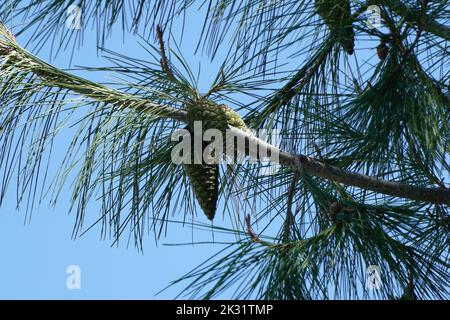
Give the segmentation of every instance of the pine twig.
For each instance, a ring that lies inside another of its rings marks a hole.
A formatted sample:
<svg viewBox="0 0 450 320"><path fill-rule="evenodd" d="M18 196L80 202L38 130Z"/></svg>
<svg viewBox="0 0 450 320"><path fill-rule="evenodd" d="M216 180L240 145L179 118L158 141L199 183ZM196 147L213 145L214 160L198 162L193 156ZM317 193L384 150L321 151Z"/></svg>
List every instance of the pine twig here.
<svg viewBox="0 0 450 320"><path fill-rule="evenodd" d="M295 194L296 188L297 183L299 178L299 171L294 171L293 176L291 183L289 187L287 199L287 205L286 216L284 226L284 235L283 239L288 242L290 234L291 228L291 227L294 223L295 218L292 212L292 206Z"/></svg>
<svg viewBox="0 0 450 320"><path fill-rule="evenodd" d="M246 231L251 241L259 244L269 248L277 248L280 246L277 244L273 243L262 240L254 231L252 227L250 214L246 214L245 217L245 221Z"/></svg>
<svg viewBox="0 0 450 320"><path fill-rule="evenodd" d="M161 57L160 61L162 69L171 80L175 80L176 79L171 68L170 69L170 64L166 54L165 46L164 41L164 37L162 29L160 25L156 25L156 32L159 44Z"/></svg>
<svg viewBox="0 0 450 320"><path fill-rule="evenodd" d="M124 93L63 71L41 60L19 46L16 42L14 37L8 29L0 24L0 58L3 58L8 65L12 65L23 72L27 72L33 74L43 81L44 85L50 87L57 87L62 89L66 89L97 101L112 105L121 109L132 109L141 112L148 113L160 118L167 118L179 121L185 121L186 111L167 106L161 105L135 96L131 94Z"/></svg>

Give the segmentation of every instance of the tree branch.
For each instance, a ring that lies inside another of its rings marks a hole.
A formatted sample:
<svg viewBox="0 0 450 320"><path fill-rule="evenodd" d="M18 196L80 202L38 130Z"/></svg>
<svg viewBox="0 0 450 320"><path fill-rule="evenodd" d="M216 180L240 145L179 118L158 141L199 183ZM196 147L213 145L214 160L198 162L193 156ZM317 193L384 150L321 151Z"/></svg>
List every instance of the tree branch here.
<svg viewBox="0 0 450 320"><path fill-rule="evenodd" d="M340 183L353 186L387 195L414 200L430 203L443 204L450 206L450 190L441 188L431 188L415 186L405 184L381 179L344 170L335 166L329 165L313 158L307 157L303 155L294 155L284 152L280 152L280 164L288 165L295 170L301 170L302 167L309 174Z"/></svg>
<svg viewBox="0 0 450 320"><path fill-rule="evenodd" d="M95 100L113 105L119 108L131 108L138 111L147 112L158 117L167 118L186 123L186 111L167 106L159 105L143 99L137 98L131 94L127 94L70 74L54 67L34 56L19 46L10 39L6 41L0 37L0 57L13 62L15 67L24 72L30 72L41 78L45 85L47 80L49 87L56 87L67 89ZM431 188L415 186L380 179L369 176L351 172L328 164L322 161L302 155L297 155L284 152L247 132L233 127L229 129L233 134L244 136L246 140L268 150L268 154L274 154L279 153L279 164L288 166L294 170L347 185L353 186L392 196L430 203L443 204L450 206L450 190L442 188Z"/></svg>
<svg viewBox="0 0 450 320"><path fill-rule="evenodd" d="M322 178L344 184L392 196L413 200L429 203L444 204L450 206L450 189L421 187L380 179L366 175L351 172L310 157L301 154L297 155L282 151L262 140L242 130L233 127L229 130L236 136L244 136L248 143L257 144L259 149L265 148L267 153L272 155L279 154L279 164L288 166L295 171L304 172Z"/></svg>
<svg viewBox="0 0 450 320"><path fill-rule="evenodd" d="M62 89L66 89L97 101L106 103L122 109L126 108L148 113L161 118L169 118L178 121L184 121L186 116L186 111L168 106L160 105L131 94L121 92L66 72L55 67L38 58L19 46L10 32L5 28L0 25L0 56L4 61L4 67L12 66L24 72L28 72L35 75L40 78L44 85L48 87L57 87ZM2 39L2 30L5 36Z"/></svg>

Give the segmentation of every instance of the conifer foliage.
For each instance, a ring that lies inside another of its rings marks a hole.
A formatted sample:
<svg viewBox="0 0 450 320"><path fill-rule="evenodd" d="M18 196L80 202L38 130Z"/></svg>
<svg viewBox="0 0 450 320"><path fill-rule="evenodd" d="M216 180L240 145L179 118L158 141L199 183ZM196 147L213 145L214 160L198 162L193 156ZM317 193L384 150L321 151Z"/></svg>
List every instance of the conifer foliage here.
<svg viewBox="0 0 450 320"><path fill-rule="evenodd" d="M17 204L32 213L35 204L46 199L54 204L62 191L72 186L71 209L75 215L74 237L99 224L103 236L111 235L117 244L128 231L141 251L149 230L159 238L170 235L170 224L181 222L199 232L213 233L219 252L171 284L182 288L179 297L196 298L228 297L266 299L449 299L450 147L450 3L446 0L398 0L382 1L360 0L211 0L205 1L117 0L101 1L11 0L0 6L0 203L16 194ZM249 129L278 133L278 141L265 140L281 150L277 170L269 170L265 161L246 161L236 164L176 164L172 158L175 143L170 134L185 127L192 132L195 121L203 121L203 130L237 128L252 136ZM114 75L115 82L99 83L49 64L40 54L43 48L51 48L52 57L76 53L86 32L95 32L105 66L83 67L84 75L105 72ZM222 66L207 92L199 92L196 73L189 64L179 44L184 36L198 42L196 54L206 61L220 61ZM137 59L128 52L108 51L107 38L120 32L136 36L149 59ZM63 152L52 147L64 129L74 135ZM69 28L66 22L68 9L80 14L81 28ZM193 18L204 20L202 31L193 36L186 21ZM99 217L86 210L93 203L101 203ZM373 270L379 270L378 287L373 290Z"/></svg>

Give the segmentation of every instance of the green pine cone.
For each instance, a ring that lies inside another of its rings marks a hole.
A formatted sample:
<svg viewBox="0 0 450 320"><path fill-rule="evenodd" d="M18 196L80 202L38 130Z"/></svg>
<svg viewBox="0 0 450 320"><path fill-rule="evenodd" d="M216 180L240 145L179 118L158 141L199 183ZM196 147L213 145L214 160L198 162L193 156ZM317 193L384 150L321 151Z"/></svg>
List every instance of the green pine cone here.
<svg viewBox="0 0 450 320"><path fill-rule="evenodd" d="M225 105L221 105L218 107L220 107L224 110L225 116L226 116L228 125L234 127L244 130L248 130L248 129L245 123L237 112Z"/></svg>
<svg viewBox="0 0 450 320"><path fill-rule="evenodd" d="M195 104L187 105L187 123L192 129L194 126L194 121L202 121L202 127L203 131L210 129L217 129L221 131L225 139L226 135L226 129L233 127L246 131L249 131L245 123L237 112L223 104L219 105L211 101L205 100L207 101L197 101ZM225 152L226 146L224 143L223 149ZM235 155L237 154L237 150L235 150Z"/></svg>
<svg viewBox="0 0 450 320"><path fill-rule="evenodd" d="M185 171L189 179L196 198L205 214L209 220L213 220L216 212L218 196L218 189L219 169L219 165L201 164L184 164Z"/></svg>
<svg viewBox="0 0 450 320"><path fill-rule="evenodd" d="M348 0L316 0L315 5L317 12L323 19L326 24L329 28L333 35L341 45L347 53L351 55L354 52L355 36L352 24L350 1Z"/></svg>
<svg viewBox="0 0 450 320"><path fill-rule="evenodd" d="M215 164L208 164L203 161L202 154L200 155L192 153L191 164L186 164L183 166L188 177L196 198L208 219L212 221L214 218L217 206L218 196L219 170L219 165ZM187 128L191 134L191 150L194 151L194 145L193 132ZM202 159L202 164L195 164L194 159ZM208 144L204 143L203 145L202 152Z"/></svg>
<svg viewBox="0 0 450 320"><path fill-rule="evenodd" d="M201 155L194 155L192 156L202 160L202 164L193 164L185 165L185 171L189 178L196 197L201 207L208 219L213 220L217 206L218 194L219 165L215 164L206 164L203 160ZM231 126L246 130L247 128L244 122L239 115L233 110L225 105L219 105L211 101L198 101L187 106L187 123L189 128L194 128L194 121L202 121L202 127L203 131L210 129L219 129L225 137L226 130ZM194 150L193 144L194 142L193 133L190 129L191 134L192 150ZM203 145L202 152L208 144L206 141Z"/></svg>
<svg viewBox="0 0 450 320"><path fill-rule="evenodd" d="M221 130L225 135L225 130L232 126L241 129L245 129L247 128L241 117L232 109L225 105L219 105L211 101L198 101L187 106L187 123L190 128L194 128L194 121L202 121L203 130L214 129Z"/></svg>

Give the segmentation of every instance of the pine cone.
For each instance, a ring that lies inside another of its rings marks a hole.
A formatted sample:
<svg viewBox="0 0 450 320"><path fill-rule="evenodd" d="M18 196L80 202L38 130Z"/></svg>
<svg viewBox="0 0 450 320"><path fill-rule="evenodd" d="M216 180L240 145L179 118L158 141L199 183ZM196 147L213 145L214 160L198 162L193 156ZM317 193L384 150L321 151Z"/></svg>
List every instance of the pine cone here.
<svg viewBox="0 0 450 320"><path fill-rule="evenodd" d="M204 131L210 129L216 129L221 130L224 135L226 130L231 126L241 129L245 129L246 125L238 114L232 109L225 105L218 105L210 100L202 101L200 100L187 106L187 123L190 128L194 128L194 121L202 121L202 126Z"/></svg>
<svg viewBox="0 0 450 320"><path fill-rule="evenodd" d="M195 103L187 106L187 122L190 128L194 128L194 121L201 121L203 132L209 129L217 129L221 131L223 136L223 150L224 154L227 150L226 140L227 136L226 130L233 127L246 131L249 131L244 122L237 112L223 104L219 105L211 101L198 101ZM234 155L238 154L235 147ZM248 152L247 147L245 152Z"/></svg>
<svg viewBox="0 0 450 320"><path fill-rule="evenodd" d="M225 140L226 130L231 126L241 129L246 129L245 124L239 115L233 110L225 105L218 105L212 101L204 100L200 100L187 106L187 121L191 135L192 146L191 150L194 150L193 130L195 121L202 121L202 131L210 129L217 129L221 131ZM192 155L201 160L202 164L193 164L185 165L185 170L189 178L196 197L206 216L211 220L214 218L217 205L218 193L219 167L217 164L207 164L201 155ZM202 151L209 145L204 141Z"/></svg>
<svg viewBox="0 0 450 320"><path fill-rule="evenodd" d="M219 169L219 165L201 164L184 164L185 171L189 179L196 198L205 214L209 220L213 220L216 212L218 196L218 189Z"/></svg>
<svg viewBox="0 0 450 320"><path fill-rule="evenodd" d="M377 54L380 60L383 60L387 58L389 52L389 48L388 47L384 41L383 41L377 46L376 51L377 49Z"/></svg>
<svg viewBox="0 0 450 320"><path fill-rule="evenodd" d="M335 202L330 205L330 217L333 222L336 221L337 216L343 209L342 205L340 203L336 202Z"/></svg>
<svg viewBox="0 0 450 320"><path fill-rule="evenodd" d="M219 169L219 165L215 164L207 164L203 159L203 151L206 147L208 145L204 142L201 155L192 153L191 160L191 164L186 164L183 166L188 177L196 198L205 214L209 220L213 220L216 212L218 196ZM194 151L194 143L193 132L187 128L190 132L191 136L191 151ZM195 159L201 159L202 164L195 164Z"/></svg>
<svg viewBox="0 0 450 320"><path fill-rule="evenodd" d="M353 21L351 15L351 8L349 0L315 0L315 6L317 13L321 16L333 35L349 55L354 54L355 36L353 28Z"/></svg>

